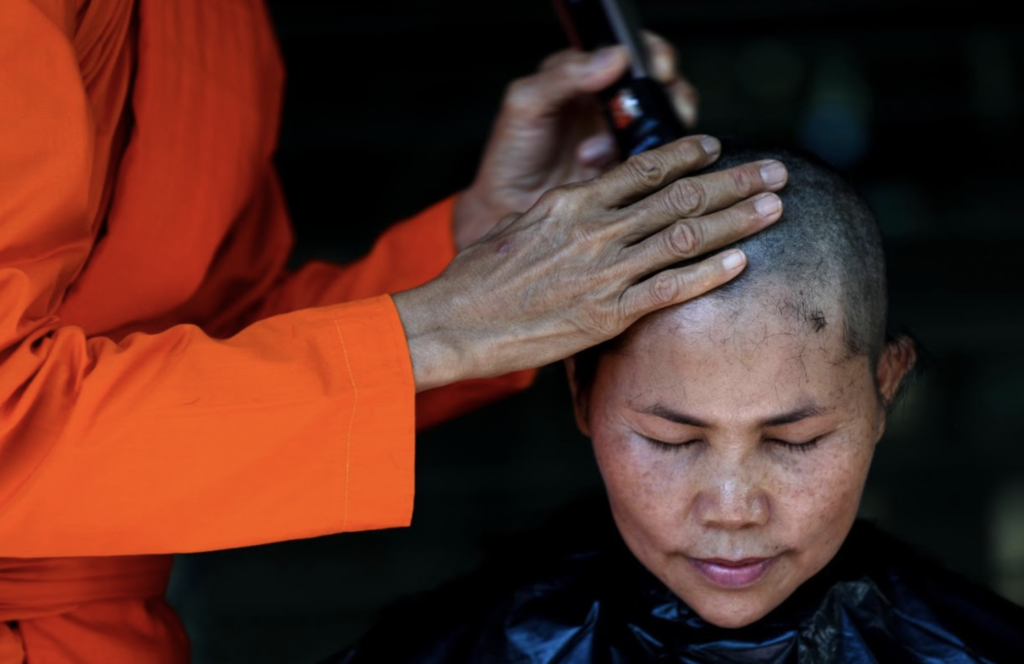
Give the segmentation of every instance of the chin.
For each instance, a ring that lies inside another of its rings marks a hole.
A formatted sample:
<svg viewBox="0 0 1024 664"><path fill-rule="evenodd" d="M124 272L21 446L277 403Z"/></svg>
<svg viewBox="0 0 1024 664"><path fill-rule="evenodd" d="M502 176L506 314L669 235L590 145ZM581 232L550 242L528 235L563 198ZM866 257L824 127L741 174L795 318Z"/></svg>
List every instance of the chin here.
<svg viewBox="0 0 1024 664"><path fill-rule="evenodd" d="M752 598L746 601L738 597L733 597L720 602L699 601L686 603L703 619L707 622L718 627L730 629L742 628L759 620L765 616L780 603L770 603Z"/></svg>

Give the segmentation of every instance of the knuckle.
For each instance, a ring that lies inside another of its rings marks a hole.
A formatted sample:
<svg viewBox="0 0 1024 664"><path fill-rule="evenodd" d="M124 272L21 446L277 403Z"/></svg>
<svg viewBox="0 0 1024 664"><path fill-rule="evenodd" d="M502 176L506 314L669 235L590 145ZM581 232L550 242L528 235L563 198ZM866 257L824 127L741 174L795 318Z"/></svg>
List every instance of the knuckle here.
<svg viewBox="0 0 1024 664"><path fill-rule="evenodd" d="M561 206L565 195L557 189L553 189L544 192L540 195L534 206L547 210L552 210Z"/></svg>
<svg viewBox="0 0 1024 664"><path fill-rule="evenodd" d="M706 195L703 187L688 179L676 181L668 189L666 195L668 204L673 211L683 216L693 216L702 214L706 206Z"/></svg>
<svg viewBox="0 0 1024 664"><path fill-rule="evenodd" d="M682 222L675 224L667 236L669 250L672 254L680 256L689 256L699 254L703 241L697 229L692 224Z"/></svg>
<svg viewBox="0 0 1024 664"><path fill-rule="evenodd" d="M721 233L731 239L738 239L757 227L762 222L763 218L757 211L753 204L740 206L736 205L729 209L725 218L726 223L722 225Z"/></svg>
<svg viewBox="0 0 1024 664"><path fill-rule="evenodd" d="M625 167L628 173L641 185L647 187L655 187L661 184L668 174L668 169L663 161L653 152L646 152L631 156L625 161Z"/></svg>
<svg viewBox="0 0 1024 664"><path fill-rule="evenodd" d="M761 183L760 175L753 171L751 167L744 167L732 168L728 171L731 177L734 190L742 196L748 196L754 193L758 188Z"/></svg>
<svg viewBox="0 0 1024 664"><path fill-rule="evenodd" d="M674 275L667 273L661 273L651 279L650 294L651 304L655 306L666 305L675 302L680 292L680 286L679 282Z"/></svg>
<svg viewBox="0 0 1024 664"><path fill-rule="evenodd" d="M676 143L677 149L681 151L683 158L692 166L697 166L702 164L706 158L708 153L701 141L701 137L696 135L681 139Z"/></svg>
<svg viewBox="0 0 1024 664"><path fill-rule="evenodd" d="M548 216L575 218L579 212L582 200L577 188L572 186L563 186L544 192L538 199L536 206Z"/></svg>

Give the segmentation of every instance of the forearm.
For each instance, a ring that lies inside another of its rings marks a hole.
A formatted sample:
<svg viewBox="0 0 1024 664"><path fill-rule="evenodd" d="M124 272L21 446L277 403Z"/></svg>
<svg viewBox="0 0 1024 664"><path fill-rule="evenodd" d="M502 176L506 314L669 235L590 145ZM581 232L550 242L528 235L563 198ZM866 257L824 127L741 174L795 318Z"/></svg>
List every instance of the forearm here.
<svg viewBox="0 0 1024 664"><path fill-rule="evenodd" d="M100 338L86 339L76 328L63 328L23 344L0 365L0 400L7 415L0 437L0 556L105 555L178 552L225 548L354 530L406 525L411 515L413 484L414 409L412 377L402 333L390 299L381 299L305 311L266 320L225 341L211 339L192 326L180 326L157 335L133 335L119 344Z"/></svg>

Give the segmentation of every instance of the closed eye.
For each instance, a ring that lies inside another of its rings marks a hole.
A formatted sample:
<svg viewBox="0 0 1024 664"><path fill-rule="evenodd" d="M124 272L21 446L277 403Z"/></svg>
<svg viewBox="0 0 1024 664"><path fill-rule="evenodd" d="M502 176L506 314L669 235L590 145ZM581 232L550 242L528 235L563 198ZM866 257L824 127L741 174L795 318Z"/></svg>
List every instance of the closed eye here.
<svg viewBox="0 0 1024 664"><path fill-rule="evenodd" d="M776 439L765 439L765 442L778 446L788 451L797 452L807 452L815 448L818 444L822 437L820 436L804 442L793 442Z"/></svg>
<svg viewBox="0 0 1024 664"><path fill-rule="evenodd" d="M678 452L685 448L697 443L701 442L701 439L695 439L678 442L669 442L656 439L640 434L642 438L654 447L660 450L668 452Z"/></svg>

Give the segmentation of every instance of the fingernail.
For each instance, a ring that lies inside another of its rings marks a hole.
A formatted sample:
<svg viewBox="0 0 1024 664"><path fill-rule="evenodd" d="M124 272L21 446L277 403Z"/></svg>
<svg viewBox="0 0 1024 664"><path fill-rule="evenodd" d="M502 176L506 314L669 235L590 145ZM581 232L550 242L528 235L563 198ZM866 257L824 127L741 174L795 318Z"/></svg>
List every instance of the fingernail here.
<svg viewBox="0 0 1024 664"><path fill-rule="evenodd" d="M601 48L594 53L588 67L592 72L600 71L606 68L615 60L619 48L614 46Z"/></svg>
<svg viewBox="0 0 1024 664"><path fill-rule="evenodd" d="M669 82L674 72L675 66L674 59L666 54L659 54L652 59L653 63L654 75L656 79L665 83Z"/></svg>
<svg viewBox="0 0 1024 664"><path fill-rule="evenodd" d="M785 182L787 174L785 167L779 161L772 161L763 165L760 169L760 174L764 183L769 186L774 186Z"/></svg>
<svg viewBox="0 0 1024 664"><path fill-rule="evenodd" d="M712 156L717 155L721 150L721 144L719 140L710 136L704 136L699 140L702 146L707 155Z"/></svg>
<svg viewBox="0 0 1024 664"><path fill-rule="evenodd" d="M753 203L756 210L761 216L768 217L778 212L781 208L781 201L778 196L771 194L767 194L758 199Z"/></svg>
<svg viewBox="0 0 1024 664"><path fill-rule="evenodd" d="M592 163L608 157L612 155L615 149L614 139L608 135L598 135L585 140L580 146L578 153L579 160L585 163Z"/></svg>
<svg viewBox="0 0 1024 664"><path fill-rule="evenodd" d="M730 250L723 255L722 260L722 265L725 270L731 271L741 266L745 261L745 257L743 252L739 250Z"/></svg>
<svg viewBox="0 0 1024 664"><path fill-rule="evenodd" d="M691 99L684 93L676 91L673 95L674 103L684 122L687 126L692 127L696 124L697 116L697 110L695 105Z"/></svg>

